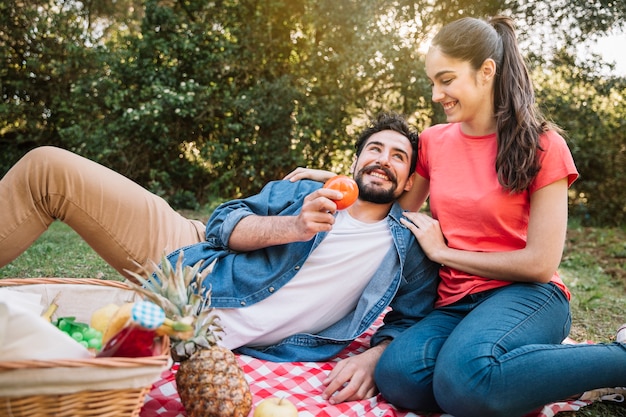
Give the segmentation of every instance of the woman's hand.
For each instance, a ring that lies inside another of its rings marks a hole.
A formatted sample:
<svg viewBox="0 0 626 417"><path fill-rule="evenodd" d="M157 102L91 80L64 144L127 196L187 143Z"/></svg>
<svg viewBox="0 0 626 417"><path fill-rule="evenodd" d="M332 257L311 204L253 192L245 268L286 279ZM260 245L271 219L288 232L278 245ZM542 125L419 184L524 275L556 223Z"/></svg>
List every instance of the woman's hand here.
<svg viewBox="0 0 626 417"><path fill-rule="evenodd" d="M444 261L437 259L438 255L448 248L442 231L439 222L426 214L418 212L405 212L401 222L414 234L427 257L433 261L441 264Z"/></svg>
<svg viewBox="0 0 626 417"><path fill-rule="evenodd" d="M321 182L325 182L332 177L336 176L336 174L332 172L324 170L306 168L298 167L293 171L286 175L283 179L293 182L304 179L308 179Z"/></svg>

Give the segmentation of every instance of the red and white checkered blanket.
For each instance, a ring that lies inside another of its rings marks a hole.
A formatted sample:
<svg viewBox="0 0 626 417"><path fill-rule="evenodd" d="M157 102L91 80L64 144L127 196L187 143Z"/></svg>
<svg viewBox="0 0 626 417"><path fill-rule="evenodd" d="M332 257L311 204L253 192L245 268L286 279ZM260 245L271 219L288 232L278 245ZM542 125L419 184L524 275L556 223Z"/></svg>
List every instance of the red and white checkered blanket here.
<svg viewBox="0 0 626 417"><path fill-rule="evenodd" d="M244 355L238 355L238 361L246 375L253 397L253 408L262 400L269 397L283 397L289 400L298 408L300 417L338 417L342 416L403 417L422 417L418 414L399 410L384 400L380 395L366 400L349 402L332 405L322 398L323 387L322 382L338 360L364 351L369 345L368 341L376 328L383 323L380 317L369 330L349 346L334 360L327 362L300 362L278 363L261 360ZM175 373L177 365L171 369L164 371L160 380L155 383L146 397L140 417L187 417L176 390ZM549 404L526 417L552 417L562 411L577 411L591 402L579 400ZM443 417L450 416L446 414L438 415L428 414L429 417Z"/></svg>

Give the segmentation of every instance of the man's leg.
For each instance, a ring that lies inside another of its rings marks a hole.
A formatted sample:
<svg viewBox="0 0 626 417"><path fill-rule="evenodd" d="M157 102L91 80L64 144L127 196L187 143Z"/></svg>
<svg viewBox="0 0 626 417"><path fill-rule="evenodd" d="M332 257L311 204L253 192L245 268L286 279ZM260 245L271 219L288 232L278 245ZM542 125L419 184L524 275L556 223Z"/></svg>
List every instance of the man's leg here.
<svg viewBox="0 0 626 417"><path fill-rule="evenodd" d="M140 272L133 262L149 267L151 260L158 264L163 253L204 240L204 225L198 221L186 219L173 210L163 199L151 193L127 178L101 165L62 149L51 147L40 147L28 153L0 180L0 267L5 266L27 249L48 227L56 219L65 222L73 229L109 264L126 277L125 269Z"/></svg>

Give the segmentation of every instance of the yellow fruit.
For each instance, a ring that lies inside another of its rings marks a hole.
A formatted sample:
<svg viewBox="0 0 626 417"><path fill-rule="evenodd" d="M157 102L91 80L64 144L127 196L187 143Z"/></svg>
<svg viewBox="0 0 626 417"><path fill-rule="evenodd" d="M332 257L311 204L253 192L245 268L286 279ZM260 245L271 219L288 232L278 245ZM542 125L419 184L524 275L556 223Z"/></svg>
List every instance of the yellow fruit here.
<svg viewBox="0 0 626 417"><path fill-rule="evenodd" d="M93 312L90 322L91 327L99 331L104 334L105 331L113 316L119 308L119 306L115 304L111 303L100 308Z"/></svg>
<svg viewBox="0 0 626 417"><path fill-rule="evenodd" d="M264 400L259 403L254 412L253 417L298 417L298 411L294 404L283 398L272 397Z"/></svg>
<svg viewBox="0 0 626 417"><path fill-rule="evenodd" d="M125 303L117 309L111 318L108 325L105 330L102 340L103 346L115 335L123 328L125 327L131 318L131 314L134 303Z"/></svg>
<svg viewBox="0 0 626 417"><path fill-rule="evenodd" d="M215 345L207 349L200 349L188 359L181 361L176 376L176 384L179 395L188 417L247 417L252 407L252 396L243 371L239 366L235 355L229 350L224 347ZM190 341L187 345L193 345L194 341Z"/></svg>
<svg viewBox="0 0 626 417"><path fill-rule="evenodd" d="M188 417L248 417L252 406L252 397L246 376L232 351L217 344L223 331L219 324L219 316L210 305L210 288L206 293L201 289L205 277L212 271L212 265L199 272L203 262L199 262L192 267L188 266L183 267L183 252L181 251L175 268L165 256L160 266L154 265L155 271L144 270L145 278L140 275L131 273L136 280L145 286L131 285L136 291L162 307L166 314L166 327L160 330L169 335L171 340L170 354L173 360L180 363L176 376L176 386L182 403Z"/></svg>

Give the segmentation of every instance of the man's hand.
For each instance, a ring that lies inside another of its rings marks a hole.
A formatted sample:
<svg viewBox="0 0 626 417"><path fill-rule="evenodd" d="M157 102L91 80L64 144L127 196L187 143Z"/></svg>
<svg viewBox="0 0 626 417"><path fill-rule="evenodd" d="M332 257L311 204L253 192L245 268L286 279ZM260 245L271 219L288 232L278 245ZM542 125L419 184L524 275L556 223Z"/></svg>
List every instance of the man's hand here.
<svg viewBox="0 0 626 417"><path fill-rule="evenodd" d="M340 191L321 188L310 194L304 199L302 209L295 219L296 233L301 237L297 240L305 241L311 239L316 233L330 231L335 220L334 215L336 208L335 199L339 199L344 196Z"/></svg>
<svg viewBox="0 0 626 417"><path fill-rule="evenodd" d="M346 401L356 401L372 397L378 393L374 380L374 370L380 356L389 342L384 342L358 355L339 361L327 378L322 382L326 387L323 393L323 398L327 399L331 404L337 404Z"/></svg>

